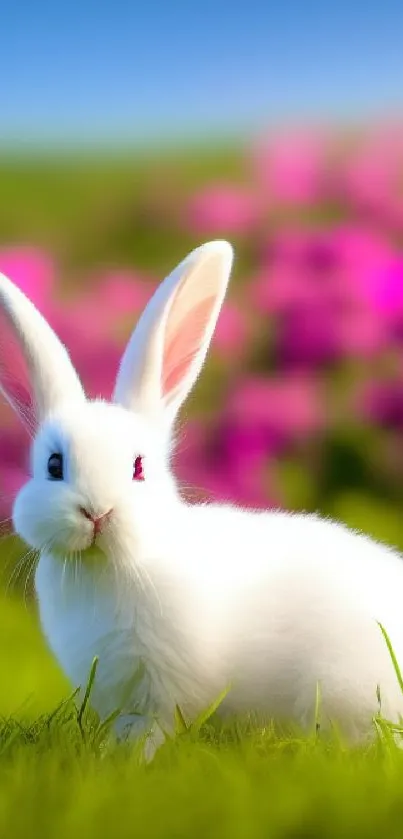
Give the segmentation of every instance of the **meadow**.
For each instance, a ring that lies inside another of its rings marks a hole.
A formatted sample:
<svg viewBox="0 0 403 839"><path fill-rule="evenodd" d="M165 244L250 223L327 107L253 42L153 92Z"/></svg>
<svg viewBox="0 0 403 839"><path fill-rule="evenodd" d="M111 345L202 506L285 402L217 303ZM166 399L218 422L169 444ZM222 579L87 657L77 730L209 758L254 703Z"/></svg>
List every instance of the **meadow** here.
<svg viewBox="0 0 403 839"><path fill-rule="evenodd" d="M109 395L123 343L157 283L191 248L210 238L229 238L237 255L231 287L206 368L185 415L175 464L179 480L192 498L228 499L247 506L317 510L339 518L403 549L402 507L403 493L403 368L403 199L400 186L403 170L403 131L397 126L379 126L358 135L291 134L247 148L197 148L149 156L0 158L0 268L26 291L65 340L91 394ZM375 745L350 752L339 741L324 742L319 728L312 736L235 728L220 732L211 718L200 730L180 731L149 766L140 765L138 751L110 742L107 725L95 719L88 705L83 714L40 635L32 586L33 565L9 534L11 502L26 473L28 440L7 407L0 405L0 516L4 533L1 550L0 641L0 836L122 836L301 837L401 836L403 757L381 719L374 723ZM19 366L0 336L0 367L19 375Z"/></svg>

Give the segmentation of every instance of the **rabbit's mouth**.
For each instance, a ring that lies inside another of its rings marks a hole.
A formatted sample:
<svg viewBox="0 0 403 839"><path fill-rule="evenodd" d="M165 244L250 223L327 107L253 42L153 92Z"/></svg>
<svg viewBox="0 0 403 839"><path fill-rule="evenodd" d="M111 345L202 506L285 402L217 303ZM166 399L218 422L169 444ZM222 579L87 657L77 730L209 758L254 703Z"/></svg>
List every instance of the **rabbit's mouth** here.
<svg viewBox="0 0 403 839"><path fill-rule="evenodd" d="M87 539L84 544L81 540L67 545L54 545L51 552L62 561L69 560L73 562L80 561L86 563L105 561L107 554L104 546L99 542L103 540L90 541Z"/></svg>
<svg viewBox="0 0 403 839"><path fill-rule="evenodd" d="M42 551L48 548L50 552L63 558L76 558L81 555L84 556L88 553L106 552L106 543L104 534L93 530L94 529L70 528L70 532L57 534L57 537L50 540L47 545L41 544L39 550Z"/></svg>
<svg viewBox="0 0 403 839"><path fill-rule="evenodd" d="M91 564L93 563L99 566L100 564L105 562L106 558L105 552L96 544L92 544L88 547L81 551L81 561L86 564Z"/></svg>
<svg viewBox="0 0 403 839"><path fill-rule="evenodd" d="M104 534L99 532L94 532L90 534L86 534L80 538L74 541L74 546L71 552L79 552L84 556L88 553L95 553L99 552L104 553L106 552L106 543Z"/></svg>

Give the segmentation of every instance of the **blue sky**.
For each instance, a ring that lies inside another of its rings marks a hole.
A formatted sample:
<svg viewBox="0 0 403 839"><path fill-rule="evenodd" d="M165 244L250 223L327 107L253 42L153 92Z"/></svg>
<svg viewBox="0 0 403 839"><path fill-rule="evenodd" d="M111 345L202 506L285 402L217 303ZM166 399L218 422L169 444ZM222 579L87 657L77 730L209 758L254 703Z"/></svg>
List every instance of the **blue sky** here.
<svg viewBox="0 0 403 839"><path fill-rule="evenodd" d="M375 2L298 0L273 3L268 0L206 0L202 2L174 0L136 2L132 0L48 2L41 0L12 0L2 5L0 31L0 142L11 143L97 141L101 142L150 141L167 138L247 132L266 125L315 119L348 120L403 110L403 3L386 0Z"/></svg>

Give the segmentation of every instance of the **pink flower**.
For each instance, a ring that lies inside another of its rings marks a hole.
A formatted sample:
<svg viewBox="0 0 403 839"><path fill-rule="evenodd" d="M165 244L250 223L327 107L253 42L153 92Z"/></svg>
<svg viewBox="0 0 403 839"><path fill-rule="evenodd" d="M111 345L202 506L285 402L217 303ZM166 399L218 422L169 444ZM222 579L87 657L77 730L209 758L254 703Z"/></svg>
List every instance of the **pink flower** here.
<svg viewBox="0 0 403 839"><path fill-rule="evenodd" d="M103 329L102 320L95 317L92 325L87 323L87 319L84 311L78 306L78 313L72 308L72 312L54 313L52 324L60 337L68 348L71 359L79 374L88 396L93 398L98 397L109 398L112 393L123 349L123 345L115 338L107 334L107 328ZM116 323L110 316L109 321L109 332ZM101 312L96 312L97 316Z"/></svg>
<svg viewBox="0 0 403 839"><path fill-rule="evenodd" d="M0 475L0 533L8 533L11 529L11 518L13 503L16 496L27 480L27 473L17 467L6 465L2 465Z"/></svg>
<svg viewBox="0 0 403 839"><path fill-rule="evenodd" d="M70 350L79 347L86 353L93 343L104 336L105 332L109 331L113 322L113 316L107 317L107 310L96 305L96 298L92 297L92 303L83 306L79 297L62 305L56 302L52 303L51 308L47 315L48 321L61 340Z"/></svg>
<svg viewBox="0 0 403 839"><path fill-rule="evenodd" d="M274 506L276 503L264 487L261 475L251 470L244 470L241 477L230 466L226 469L213 464L207 466L200 463L193 473L189 472L189 481L197 487L204 487L197 493L191 492L188 496L189 500L207 500L212 502L231 503L255 509L264 509L270 506Z"/></svg>
<svg viewBox="0 0 403 839"><path fill-rule="evenodd" d="M292 366L298 365L307 366L333 362L337 360L342 353L343 348L339 339L337 318L331 305L318 299L315 304L311 301L295 307L282 318L276 342L276 353L281 365Z"/></svg>
<svg viewBox="0 0 403 839"><path fill-rule="evenodd" d="M100 397L110 399L112 395L122 353L122 349L115 342L106 340L107 341L100 341L84 351L83 348L72 348L72 359L80 373L84 385L89 398L96 398Z"/></svg>
<svg viewBox="0 0 403 839"><path fill-rule="evenodd" d="M337 309L329 303L320 300L315 303L311 301L305 305L297 306L283 317L279 331L276 347L278 358L283 365L301 367L332 363L346 357L372 358L386 346L388 336L384 323L376 314L364 308L344 307Z"/></svg>
<svg viewBox="0 0 403 839"><path fill-rule="evenodd" d="M248 335L248 327L244 313L241 310L235 303L226 302L220 314L213 339L213 346L218 353L228 359L239 357L244 354Z"/></svg>
<svg viewBox="0 0 403 839"><path fill-rule="evenodd" d="M325 183L326 167L326 146L323 138L318 134L305 132L289 133L264 141L258 145L253 154L253 159L259 188L263 188L270 196L281 203L310 204L321 197Z"/></svg>
<svg viewBox="0 0 403 839"><path fill-rule="evenodd" d="M357 394L356 401L359 414L382 427L395 429L399 430L403 430L403 380L393 379L395 380L375 381L363 387Z"/></svg>
<svg viewBox="0 0 403 839"><path fill-rule="evenodd" d="M99 305L104 312L109 313L113 312L115 317L123 315L127 315L131 316L136 313L142 312L149 300L155 288L155 283L147 282L136 275L129 272L120 271L100 278L96 288L95 295L96 305ZM91 306L91 295L89 295L89 303ZM94 296L92 301L94 304Z"/></svg>
<svg viewBox="0 0 403 839"><path fill-rule="evenodd" d="M74 299L63 301L63 306L59 303L54 305L48 317L52 325L65 342L69 345L70 335L74 340L74 335L82 335L87 342L98 336L103 339L116 334L124 318L128 320L134 329L136 318L141 313L151 296L154 289L152 284L139 279L130 273L120 272L117 274L99 278L98 283L83 294L75 295Z"/></svg>
<svg viewBox="0 0 403 839"><path fill-rule="evenodd" d="M0 271L10 278L38 307L42 312L46 312L54 289L54 273L53 264L46 254L31 247L11 247L0 251Z"/></svg>
<svg viewBox="0 0 403 839"><path fill-rule="evenodd" d="M322 399L318 382L311 376L297 373L286 377L276 378L250 377L240 382L229 397L226 408L223 414L224 427L228 433L228 425L237 432L230 443L234 450L251 451L260 454L264 446L266 453L274 453L279 446L287 445L292 441L305 438L321 429L323 425ZM249 443L242 443L242 438Z"/></svg>
<svg viewBox="0 0 403 839"><path fill-rule="evenodd" d="M22 426L15 419L15 425L7 430L2 423L0 442L0 530L3 522L11 516L12 506L16 495L28 478L28 437Z"/></svg>
<svg viewBox="0 0 403 839"><path fill-rule="evenodd" d="M89 395L110 397L127 335L119 339L118 334L125 326L124 316L130 323L130 330L134 328L136 319L146 305L152 293L151 285L140 280L130 273L121 272L100 279L100 285L62 305L54 304L48 316L49 321L63 342L68 346L72 360L82 377Z"/></svg>
<svg viewBox="0 0 403 839"><path fill-rule="evenodd" d="M401 126L391 126L387 130L372 132L365 142L360 144L354 153L350 154L345 162L341 175L341 189L347 199L360 211L368 214L376 219L400 228L403 221L403 199L398 190L399 179L403 164L403 131Z"/></svg>
<svg viewBox="0 0 403 839"><path fill-rule="evenodd" d="M212 499L230 501L249 507L262 508L280 504L278 489L267 479L270 457L279 450L318 431L322 426L322 415L316 383L311 380L296 377L288 380L248 379L236 386L223 412L208 430L191 433L191 444L185 439L184 449L179 454L178 470L181 480L203 488Z"/></svg>
<svg viewBox="0 0 403 839"><path fill-rule="evenodd" d="M219 418L208 431L200 422L192 421L187 427L183 439L180 443L175 462L175 471L179 478L183 493L189 501L215 501L236 503L249 507L264 508L278 503L274 489L268 485L267 477L263 478L262 468L267 461L256 461L249 450L242 452L245 456L242 460L231 455L231 450L225 446L225 433Z"/></svg>
<svg viewBox="0 0 403 839"><path fill-rule="evenodd" d="M361 310L357 309L348 311L341 315L338 327L338 338L343 349L343 354L348 357L355 358L371 359L384 350L388 342L388 335L386 325L376 312Z"/></svg>
<svg viewBox="0 0 403 839"><path fill-rule="evenodd" d="M215 184L197 193L191 200L187 209L187 222L191 229L202 235L223 234L246 234L252 231L260 216L260 210L259 203L255 195L248 189L231 185L221 184Z"/></svg>
<svg viewBox="0 0 403 839"><path fill-rule="evenodd" d="M318 294L317 288L313 288L302 269L298 271L293 267L286 264L281 266L275 264L273 268L267 267L262 269L258 275L251 281L250 293L252 305L261 313L272 315L278 315L293 310L300 304L304 305L311 300L316 301Z"/></svg>
<svg viewBox="0 0 403 839"><path fill-rule="evenodd" d="M393 319L395 315L403 312L403 257L396 257L391 259L383 267L375 277L369 289L370 296L374 305L380 314Z"/></svg>
<svg viewBox="0 0 403 839"><path fill-rule="evenodd" d="M259 275L253 281L251 289L252 302L259 311L277 317L276 328L278 353L283 363L312 364L334 361L346 355L369 357L385 347L388 337L384 299L396 301L399 295L399 268L390 245L385 239L362 227L340 225L331 230L307 231L285 231L275 239ZM391 276L391 267L395 266L395 275Z"/></svg>

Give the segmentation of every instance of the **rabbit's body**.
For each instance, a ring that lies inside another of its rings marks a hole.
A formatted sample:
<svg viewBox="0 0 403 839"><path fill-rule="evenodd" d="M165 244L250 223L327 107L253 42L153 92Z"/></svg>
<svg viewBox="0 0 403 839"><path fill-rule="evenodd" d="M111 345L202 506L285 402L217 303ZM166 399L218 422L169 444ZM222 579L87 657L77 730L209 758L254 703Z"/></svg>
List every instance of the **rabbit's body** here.
<svg viewBox="0 0 403 839"><path fill-rule="evenodd" d="M290 719L305 727L313 724L317 682L321 687L323 724L331 719L353 738L370 733L377 706L377 684L381 689L383 713L394 720L403 710L403 701L391 660L377 621L387 626L397 655L403 658L403 622L402 617L403 559L391 550L336 523L313 516L274 512L252 513L229 507L175 505L159 529L160 554L156 555L155 529L150 522L150 549L145 545L140 565L144 568L144 590L128 575L122 588L107 570L100 576L97 563L63 566L58 557L42 556L36 578L43 627L55 654L73 683L85 683L94 654L100 656L99 673L93 702L102 717L120 706L125 719L135 710L149 720L154 714L168 730L172 726L175 701L191 717L211 703L228 684L232 686L220 710L231 714L254 712L267 718Z"/></svg>
<svg viewBox="0 0 403 839"><path fill-rule="evenodd" d="M389 653L377 621L385 626L398 658L403 661L403 560L392 550L335 523L310 515L248 512L227 506L190 506L181 500L170 466L174 421L201 369L224 298L233 258L229 244L215 241L193 251L159 287L141 317L123 355L111 402L89 400L62 344L29 300L8 280L0 275L0 302L22 350L32 382L32 394L0 372L1 389L35 438L32 445L30 477L15 499L13 514L14 530L41 556L35 580L43 629L55 654L72 683L85 684L94 655L100 658L92 699L102 717L121 708L120 727L130 724L135 733L152 727L155 717L166 730L172 728L176 704L191 718L229 688L220 710L224 713L254 712L266 718L289 719L306 726L313 723L317 686L319 682L323 725L331 718L353 739L370 733L379 684L384 714L394 721L403 710L403 703Z"/></svg>

